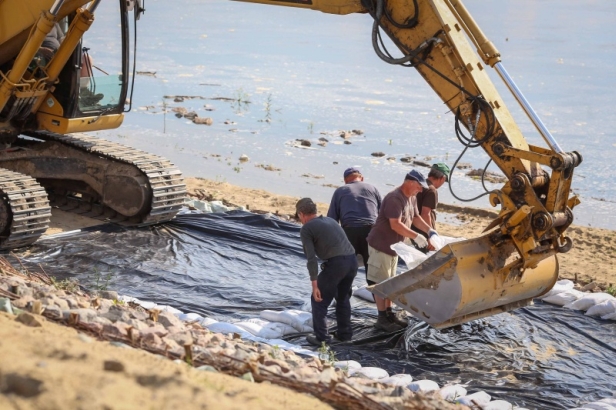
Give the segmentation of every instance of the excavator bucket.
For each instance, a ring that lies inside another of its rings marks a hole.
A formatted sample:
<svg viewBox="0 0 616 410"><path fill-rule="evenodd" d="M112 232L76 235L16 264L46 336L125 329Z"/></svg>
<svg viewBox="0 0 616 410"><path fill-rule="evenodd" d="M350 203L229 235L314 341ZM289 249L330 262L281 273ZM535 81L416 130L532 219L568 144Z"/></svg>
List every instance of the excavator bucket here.
<svg viewBox="0 0 616 410"><path fill-rule="evenodd" d="M375 295L386 298L437 329L442 329L484 317L512 310L530 304L533 298L540 296L552 288L558 277L558 263L555 254L542 260L534 268L520 269L516 248L510 240L505 240L495 245L490 233L477 238L452 243L443 247L415 268L390 279L368 288Z"/></svg>

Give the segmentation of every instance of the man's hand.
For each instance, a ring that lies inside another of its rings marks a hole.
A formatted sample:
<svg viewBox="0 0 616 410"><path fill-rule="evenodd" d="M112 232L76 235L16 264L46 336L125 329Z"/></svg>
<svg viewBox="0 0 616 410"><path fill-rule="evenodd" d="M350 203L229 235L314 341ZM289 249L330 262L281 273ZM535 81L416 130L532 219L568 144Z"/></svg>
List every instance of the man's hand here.
<svg viewBox="0 0 616 410"><path fill-rule="evenodd" d="M418 245L419 248L424 248L428 246L428 242L424 236L420 234L416 234L418 235L412 240Z"/></svg>
<svg viewBox="0 0 616 410"><path fill-rule="evenodd" d="M322 300L321 293L318 287L317 281L313 279L312 284L312 295L315 301L317 302L321 302Z"/></svg>

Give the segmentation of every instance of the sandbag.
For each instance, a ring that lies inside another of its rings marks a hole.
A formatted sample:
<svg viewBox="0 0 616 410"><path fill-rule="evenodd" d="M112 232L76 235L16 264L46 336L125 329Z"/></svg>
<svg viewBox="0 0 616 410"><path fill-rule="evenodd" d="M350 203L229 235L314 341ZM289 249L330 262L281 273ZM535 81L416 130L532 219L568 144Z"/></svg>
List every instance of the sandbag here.
<svg viewBox="0 0 616 410"><path fill-rule="evenodd" d="M374 296L371 292L366 289L367 285L365 285L360 287L353 291L352 295L360 298L367 301L374 303Z"/></svg>
<svg viewBox="0 0 616 410"><path fill-rule="evenodd" d="M411 391L416 392L426 392L440 390L440 386L435 382L431 380L417 380L419 381L414 381L408 385L408 387Z"/></svg>
<svg viewBox="0 0 616 410"><path fill-rule="evenodd" d="M443 399L449 401L454 401L459 398L467 395L467 391L466 388L460 385L449 385L441 388L440 390L440 394Z"/></svg>
<svg viewBox="0 0 616 410"><path fill-rule="evenodd" d="M574 289L570 289L565 291L542 299L545 302L561 306L565 305L574 301L584 296L583 292Z"/></svg>
<svg viewBox="0 0 616 410"><path fill-rule="evenodd" d="M156 309L163 311L169 312L175 315L178 315L183 313L185 313L180 310L168 305L158 305L157 304Z"/></svg>
<svg viewBox="0 0 616 410"><path fill-rule="evenodd" d="M574 282L570 280L566 279L562 280L560 280L556 282L554 286L544 295L541 297L542 299L548 297L555 295L574 288Z"/></svg>
<svg viewBox="0 0 616 410"><path fill-rule="evenodd" d="M609 314L602 316L601 315L601 319L606 320L616 320L616 312L614 313Z"/></svg>
<svg viewBox="0 0 616 410"><path fill-rule="evenodd" d="M226 322L216 322L206 326L210 331L217 333L226 334L235 333L239 334L243 338L246 336L251 334L242 328L230 323Z"/></svg>
<svg viewBox="0 0 616 410"><path fill-rule="evenodd" d="M502 400L494 400L496 401L491 401L480 408L483 410L509 410L513 409L513 405L510 403L506 401Z"/></svg>
<svg viewBox="0 0 616 410"><path fill-rule="evenodd" d="M378 380L383 379L389 377L388 372L383 369L375 367L362 367L355 370L349 371L349 375L353 377L364 377L373 380Z"/></svg>
<svg viewBox="0 0 616 410"><path fill-rule="evenodd" d="M291 326L299 332L309 332L313 331L312 322L312 314L310 313L298 310L291 310L279 311L265 310L260 313L260 317L271 322L277 322L284 323Z"/></svg>
<svg viewBox="0 0 616 410"><path fill-rule="evenodd" d="M237 322L232 324L236 326L237 326L253 335L257 336L262 329L263 327L261 324L248 321L241 321L243 322Z"/></svg>
<svg viewBox="0 0 616 410"><path fill-rule="evenodd" d="M205 317L199 322L201 326L208 327L208 325L216 323L218 323L218 321L212 318L206 317Z"/></svg>
<svg viewBox="0 0 616 410"><path fill-rule="evenodd" d="M270 322L265 325L264 324L262 328L256 336L266 339L279 339L284 336L291 334L297 333L296 329L284 323L276 322Z"/></svg>
<svg viewBox="0 0 616 410"><path fill-rule="evenodd" d="M412 376L408 374L397 374L381 379L379 379L379 382L385 384L395 386L408 386L413 380Z"/></svg>
<svg viewBox="0 0 616 410"><path fill-rule="evenodd" d="M334 367L349 371L360 369L362 366L359 362L352 360L345 360L343 361L337 361L334 363Z"/></svg>
<svg viewBox="0 0 616 410"><path fill-rule="evenodd" d="M585 314L587 316L606 316L612 313L616 313L616 298L612 298L604 301L593 306L588 309Z"/></svg>
<svg viewBox="0 0 616 410"><path fill-rule="evenodd" d="M584 404L584 408L586 409L599 410L616 410L616 399L611 399L615 402L610 404L610 403L603 400L598 401Z"/></svg>
<svg viewBox="0 0 616 410"><path fill-rule="evenodd" d="M470 407L473 406L479 406L481 407L489 403L492 397L487 393L483 391L480 391L475 393L462 397L456 400L456 402Z"/></svg>
<svg viewBox="0 0 616 410"><path fill-rule="evenodd" d="M455 242L465 240L465 238L457 238L437 235L431 239L431 243L436 249L425 254L409 244L403 242L399 242L390 246L406 264L408 271L416 267L441 248L446 245Z"/></svg>
<svg viewBox="0 0 616 410"><path fill-rule="evenodd" d="M190 313L184 313L177 315L178 318L183 321L187 321L191 322L196 321L200 321L204 318L200 315L196 313L192 312Z"/></svg>
<svg viewBox="0 0 616 410"><path fill-rule="evenodd" d="M582 297L563 306L565 308L576 310L580 310L585 311L594 306L602 302L608 300L612 300L616 298L607 293L586 293Z"/></svg>

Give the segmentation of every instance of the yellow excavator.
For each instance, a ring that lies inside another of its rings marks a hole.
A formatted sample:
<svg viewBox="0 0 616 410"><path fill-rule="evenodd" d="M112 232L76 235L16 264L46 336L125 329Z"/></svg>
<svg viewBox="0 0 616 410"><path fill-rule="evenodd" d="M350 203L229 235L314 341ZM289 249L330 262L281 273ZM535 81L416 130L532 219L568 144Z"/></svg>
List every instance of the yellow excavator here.
<svg viewBox="0 0 616 410"><path fill-rule="evenodd" d="M557 254L569 251L573 241L564 233L573 221L572 209L580 202L576 196L569 197L574 168L583 161L579 152L564 152L532 108L503 66L500 54L492 42L485 36L461 1L455 0L240 0L255 3L305 8L333 14L368 13L373 17L372 42L378 57L387 63L415 68L434 90L454 115L456 134L465 147L482 147L509 180L500 190L491 191L489 199L493 206L501 206L500 214L485 230L483 236L447 245L413 269L370 288L374 294L389 299L416 317L439 329L525 306L552 288L559 276ZM486 72L489 66L496 71L546 142L547 148L529 145ZM386 50L381 36L384 32L397 47L401 55L396 58Z"/></svg>
<svg viewBox="0 0 616 410"><path fill-rule="evenodd" d="M0 249L11 249L33 243L48 229L52 203L63 209L126 224L144 225L167 221L173 218L184 202L186 188L180 171L166 159L118 144L98 139L82 133L116 128L122 124L125 110L130 108L130 94L135 73L130 71L130 27L143 11L141 3L134 0L105 1L96 46L111 50L112 58L94 62L84 41L84 35L92 26L101 1L71 0L0 0Z"/></svg>
<svg viewBox="0 0 616 410"><path fill-rule="evenodd" d="M456 134L466 148L482 147L509 180L501 189L490 192L491 205L501 207L500 213L480 237L446 245L418 267L372 287L372 292L391 301L438 329L528 305L536 297L551 289L558 277L557 254L569 251L573 242L564 233L573 221L572 210L580 201L569 193L574 169L583 160L579 153L563 151L505 70L497 48L487 39L460 0L241 0L256 3L305 8L333 14L368 13L373 17L372 40L377 56L387 63L416 68L454 115ZM132 12L136 21L143 10L139 0L118 0L116 15L102 15L109 26L97 44L116 50L119 57L112 70L102 70L92 59L83 43L84 33L90 28L101 0L40 0L36 2L0 0L0 141L5 145L0 154L0 248L11 248L30 244L45 231L51 214L48 199L98 212L109 218L121 218L139 224L156 223L171 219L180 207L186 191L180 172L166 159L86 136L82 132L115 128L121 124L131 86L128 14ZM489 67L494 68L546 142L547 148L529 145L485 71ZM398 48L401 56L393 57L381 41L384 32ZM50 47L49 37L58 39L58 48ZM95 66L106 75L94 73Z"/></svg>

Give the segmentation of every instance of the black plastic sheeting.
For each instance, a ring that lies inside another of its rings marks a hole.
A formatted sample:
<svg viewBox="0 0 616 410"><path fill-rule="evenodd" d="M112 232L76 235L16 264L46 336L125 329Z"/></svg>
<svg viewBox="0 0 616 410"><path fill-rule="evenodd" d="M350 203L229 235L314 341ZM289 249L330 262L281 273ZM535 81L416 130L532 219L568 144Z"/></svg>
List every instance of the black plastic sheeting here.
<svg viewBox="0 0 616 410"><path fill-rule="evenodd" d="M29 269L36 270L41 265L47 273L62 278L73 277L90 290L107 287L126 295L175 307L185 312L195 312L221 320L257 317L262 310L309 309L310 284L299 236L299 226L270 217L239 211L214 214L182 214L173 221L157 227L128 229L111 225L41 240L18 256ZM409 373L417 380L430 379L440 384L457 383L467 384L469 393L483 389L495 399L502 399L522 407L542 409L568 409L612 395L616 390L616 322L589 318L578 312L536 301L534 306L472 322L438 332L422 322L412 320L407 331L389 335L376 332L372 327L376 312L374 305L353 297L354 343L334 345L337 360L357 360L364 366L384 367L390 374ZM302 334L286 338L291 342L307 345ZM362 267L356 280L358 287L366 282Z"/></svg>

